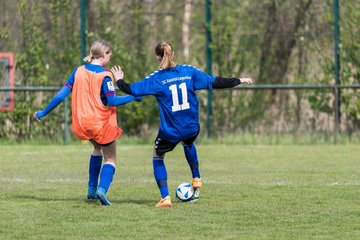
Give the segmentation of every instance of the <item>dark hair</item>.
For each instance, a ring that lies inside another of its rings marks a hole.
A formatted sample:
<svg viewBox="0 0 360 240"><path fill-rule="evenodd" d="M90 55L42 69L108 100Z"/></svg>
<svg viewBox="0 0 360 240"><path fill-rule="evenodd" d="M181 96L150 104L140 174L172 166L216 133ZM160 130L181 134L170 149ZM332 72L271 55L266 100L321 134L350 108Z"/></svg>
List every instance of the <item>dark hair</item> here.
<svg viewBox="0 0 360 240"><path fill-rule="evenodd" d="M173 60L174 52L172 46L168 43L163 41L158 43L155 49L155 53L156 55L161 57L160 68L164 69L171 68L176 66L175 62Z"/></svg>

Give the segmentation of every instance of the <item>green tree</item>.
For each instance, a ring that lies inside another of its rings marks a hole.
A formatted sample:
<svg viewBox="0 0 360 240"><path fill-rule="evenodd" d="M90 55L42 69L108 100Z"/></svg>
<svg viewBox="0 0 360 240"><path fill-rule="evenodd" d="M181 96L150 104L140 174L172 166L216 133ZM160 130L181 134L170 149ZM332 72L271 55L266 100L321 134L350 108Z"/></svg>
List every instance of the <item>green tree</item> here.
<svg viewBox="0 0 360 240"><path fill-rule="evenodd" d="M44 67L45 65L45 56L47 52L46 46L47 42L42 36L41 23L41 5L35 1L28 1L20 0L18 6L19 12L22 17L22 35L23 37L22 41L21 52L16 55L16 66L22 73L23 78L22 85L42 85L50 83ZM15 137L19 140L26 140L32 137L32 130L31 118L32 114L35 110L34 102L36 97L29 92L25 92L22 94L15 94L15 110L7 115L9 119L14 125L13 132L8 132L7 136L11 138ZM32 11L32 15L28 14Z"/></svg>
<svg viewBox="0 0 360 240"><path fill-rule="evenodd" d="M360 50L360 35L358 30L360 22L360 9L359 5L346 1L341 3L341 20L340 24L341 36L340 60L341 66L341 70L340 77L342 85L358 84L360 81L360 62L359 58ZM346 127L346 131L351 135L354 131L360 127L360 104L358 91L348 90L341 90L341 117L342 125ZM315 91L315 93L309 97L309 100L312 108L324 113L333 115L334 103L334 97L321 91ZM333 53L324 59L323 68L324 76L321 80L322 83L329 84L335 84L334 73L334 60ZM334 19L332 15L327 16L328 25L333 25Z"/></svg>

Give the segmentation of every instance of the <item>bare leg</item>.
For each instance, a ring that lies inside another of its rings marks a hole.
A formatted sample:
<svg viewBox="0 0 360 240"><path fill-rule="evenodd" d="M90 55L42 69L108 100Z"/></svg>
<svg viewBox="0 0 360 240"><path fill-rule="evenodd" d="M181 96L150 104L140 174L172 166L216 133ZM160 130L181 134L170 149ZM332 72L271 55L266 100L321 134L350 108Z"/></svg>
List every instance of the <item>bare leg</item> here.
<svg viewBox="0 0 360 240"><path fill-rule="evenodd" d="M105 164L110 164L116 167L116 142L113 142L113 143L107 146L101 146L101 148L105 158Z"/></svg>

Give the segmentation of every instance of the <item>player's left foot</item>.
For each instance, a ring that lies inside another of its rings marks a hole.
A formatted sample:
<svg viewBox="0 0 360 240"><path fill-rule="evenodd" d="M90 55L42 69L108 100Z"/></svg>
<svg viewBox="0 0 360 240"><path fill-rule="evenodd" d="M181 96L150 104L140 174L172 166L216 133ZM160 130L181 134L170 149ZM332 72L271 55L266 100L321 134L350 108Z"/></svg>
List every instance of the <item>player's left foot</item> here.
<svg viewBox="0 0 360 240"><path fill-rule="evenodd" d="M101 205L106 206L111 206L111 202L107 199L105 190L101 187L97 189L96 194L96 199L100 200Z"/></svg>
<svg viewBox="0 0 360 240"><path fill-rule="evenodd" d="M96 188L94 187L89 187L88 190L87 199L91 200L95 200L96 198L96 194L95 196L96 190Z"/></svg>
<svg viewBox="0 0 360 240"><path fill-rule="evenodd" d="M202 186L202 182L201 178L193 178L192 183L192 187L196 189L197 188L201 188Z"/></svg>

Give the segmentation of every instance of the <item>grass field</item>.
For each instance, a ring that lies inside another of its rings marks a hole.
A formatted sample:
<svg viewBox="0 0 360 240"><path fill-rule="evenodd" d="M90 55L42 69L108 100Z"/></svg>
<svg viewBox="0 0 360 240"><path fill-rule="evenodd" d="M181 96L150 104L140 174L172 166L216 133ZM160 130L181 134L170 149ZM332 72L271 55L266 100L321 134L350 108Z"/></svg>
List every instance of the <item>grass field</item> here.
<svg viewBox="0 0 360 240"><path fill-rule="evenodd" d="M152 174L152 145L122 145L118 143L118 166L114 181L107 195L114 205L110 207L102 207L97 203L86 201L88 158L92 148L88 145L31 146L27 145L11 146L0 146L0 239L278 239L360 239L360 148L355 145L280 146L202 145L197 146L204 186L201 190L200 200L196 203L174 203L171 209L157 209L153 207L159 199L159 193ZM175 150L167 155L166 160L168 171L170 189L173 199L176 186L182 182L191 180L190 172L183 155L182 149L179 145Z"/></svg>

